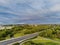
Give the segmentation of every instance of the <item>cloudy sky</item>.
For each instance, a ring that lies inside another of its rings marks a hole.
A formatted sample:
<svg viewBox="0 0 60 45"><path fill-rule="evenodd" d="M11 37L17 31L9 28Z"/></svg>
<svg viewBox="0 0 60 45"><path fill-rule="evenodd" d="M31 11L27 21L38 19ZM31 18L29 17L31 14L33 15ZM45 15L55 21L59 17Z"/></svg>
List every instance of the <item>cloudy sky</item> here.
<svg viewBox="0 0 60 45"><path fill-rule="evenodd" d="M55 23L59 24L60 22L60 0L0 0L0 24L21 24L25 23L30 24L55 24Z"/></svg>

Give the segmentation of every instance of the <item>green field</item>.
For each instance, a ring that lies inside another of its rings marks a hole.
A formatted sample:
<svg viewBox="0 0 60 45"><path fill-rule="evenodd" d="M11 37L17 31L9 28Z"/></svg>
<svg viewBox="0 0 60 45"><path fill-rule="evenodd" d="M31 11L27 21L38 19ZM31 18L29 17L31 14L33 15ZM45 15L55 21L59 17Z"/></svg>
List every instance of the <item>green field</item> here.
<svg viewBox="0 0 60 45"><path fill-rule="evenodd" d="M31 39L31 40L24 43L23 45L60 45L60 42L58 41L46 38L45 38L38 36L37 38L33 39Z"/></svg>

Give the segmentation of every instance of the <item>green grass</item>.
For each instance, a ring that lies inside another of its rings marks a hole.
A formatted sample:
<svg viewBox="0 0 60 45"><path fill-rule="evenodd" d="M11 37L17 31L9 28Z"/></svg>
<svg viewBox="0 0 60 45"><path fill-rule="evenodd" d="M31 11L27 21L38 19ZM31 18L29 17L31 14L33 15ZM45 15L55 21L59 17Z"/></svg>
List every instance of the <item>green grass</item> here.
<svg viewBox="0 0 60 45"><path fill-rule="evenodd" d="M22 33L18 33L14 34L15 39L17 37L19 37L25 35Z"/></svg>
<svg viewBox="0 0 60 45"><path fill-rule="evenodd" d="M22 33L16 33L15 35L14 33L14 38L20 37L25 35ZM10 39L10 38L9 34L5 39Z"/></svg>
<svg viewBox="0 0 60 45"><path fill-rule="evenodd" d="M36 37L38 38L32 39L32 42L37 43L44 42L42 43L51 42L51 40L48 40L42 37L38 37L40 36Z"/></svg>
<svg viewBox="0 0 60 45"><path fill-rule="evenodd" d="M6 39L10 39L10 38L9 34L6 38Z"/></svg>
<svg viewBox="0 0 60 45"><path fill-rule="evenodd" d="M50 39L45 38L38 36L38 37L27 42L22 45L60 45L60 42Z"/></svg>

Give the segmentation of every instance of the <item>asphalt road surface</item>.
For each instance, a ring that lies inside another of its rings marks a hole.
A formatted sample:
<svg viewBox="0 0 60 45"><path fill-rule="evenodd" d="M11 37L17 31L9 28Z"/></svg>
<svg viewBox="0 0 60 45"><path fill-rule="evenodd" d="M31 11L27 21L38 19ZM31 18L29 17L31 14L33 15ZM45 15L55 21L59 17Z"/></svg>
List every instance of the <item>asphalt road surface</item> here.
<svg viewBox="0 0 60 45"><path fill-rule="evenodd" d="M32 38L38 35L38 33L34 33L32 34L27 35L17 38L13 38L8 40L2 41L0 41L0 45L7 45L15 42L19 42L17 41L21 42L28 39Z"/></svg>

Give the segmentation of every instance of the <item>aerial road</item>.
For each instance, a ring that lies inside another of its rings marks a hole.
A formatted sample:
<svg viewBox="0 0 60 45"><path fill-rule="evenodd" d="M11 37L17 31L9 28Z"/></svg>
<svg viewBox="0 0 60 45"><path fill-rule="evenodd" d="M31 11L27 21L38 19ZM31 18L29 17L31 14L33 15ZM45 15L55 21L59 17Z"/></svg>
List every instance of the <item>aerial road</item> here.
<svg viewBox="0 0 60 45"><path fill-rule="evenodd" d="M21 42L28 39L32 38L38 35L38 33L32 33L34 34L30 34L17 38L13 38L8 40L0 41L0 45L6 45L17 42Z"/></svg>

